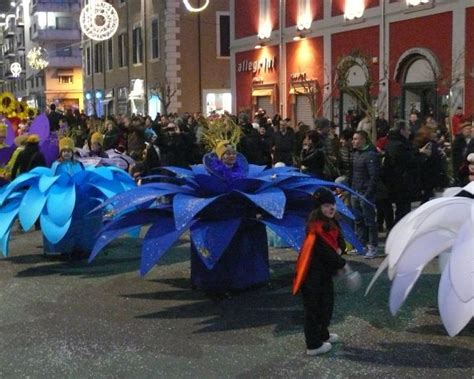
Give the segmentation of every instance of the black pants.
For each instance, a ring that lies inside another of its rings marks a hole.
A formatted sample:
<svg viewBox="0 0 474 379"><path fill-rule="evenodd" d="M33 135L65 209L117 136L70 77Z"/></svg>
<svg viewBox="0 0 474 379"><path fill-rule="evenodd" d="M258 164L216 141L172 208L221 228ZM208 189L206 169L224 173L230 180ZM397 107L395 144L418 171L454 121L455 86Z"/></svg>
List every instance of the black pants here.
<svg viewBox="0 0 474 379"><path fill-rule="evenodd" d="M329 333L328 328L333 315L334 299L334 290L332 277L327 278L317 278L317 280L313 280L309 283L305 282L302 287L302 292L304 311L304 331L307 349L316 349L320 347L324 341L329 340Z"/></svg>

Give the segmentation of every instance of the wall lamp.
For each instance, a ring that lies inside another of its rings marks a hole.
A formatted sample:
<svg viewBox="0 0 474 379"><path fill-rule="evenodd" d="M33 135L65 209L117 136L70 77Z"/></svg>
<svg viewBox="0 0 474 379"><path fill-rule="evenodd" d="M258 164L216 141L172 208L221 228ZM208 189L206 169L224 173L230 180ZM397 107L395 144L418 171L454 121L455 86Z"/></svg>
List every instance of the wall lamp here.
<svg viewBox="0 0 474 379"><path fill-rule="evenodd" d="M311 30L310 29L306 29L304 30L298 30L296 35L293 37L293 41L299 41L306 38L307 34L311 32Z"/></svg>
<svg viewBox="0 0 474 379"><path fill-rule="evenodd" d="M363 17L365 8L365 5L363 0L346 0L345 6L344 19L348 21L352 21Z"/></svg>
<svg viewBox="0 0 474 379"><path fill-rule="evenodd" d="M414 7L423 4L428 4L430 0L407 0L407 4L408 6L412 6Z"/></svg>

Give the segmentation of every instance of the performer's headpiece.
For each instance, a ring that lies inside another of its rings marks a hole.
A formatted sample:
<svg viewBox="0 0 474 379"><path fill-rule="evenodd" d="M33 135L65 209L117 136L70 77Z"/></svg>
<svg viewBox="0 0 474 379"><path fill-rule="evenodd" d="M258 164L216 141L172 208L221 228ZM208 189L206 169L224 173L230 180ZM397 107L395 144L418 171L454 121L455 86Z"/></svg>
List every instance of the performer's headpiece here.
<svg viewBox="0 0 474 379"><path fill-rule="evenodd" d="M75 145L73 139L68 137L64 137L59 140L59 149L60 151L65 150L74 150Z"/></svg>
<svg viewBox="0 0 474 379"><path fill-rule="evenodd" d="M235 147L227 140L223 140L218 143L215 149L216 155L217 155L219 159L221 159L225 152L229 150L235 151Z"/></svg>
<svg viewBox="0 0 474 379"><path fill-rule="evenodd" d="M104 138L102 134L98 132L96 132L92 134L91 139L91 144L97 143L98 144L103 145Z"/></svg>
<svg viewBox="0 0 474 379"><path fill-rule="evenodd" d="M40 142L40 139L38 135L36 134L33 134L29 135L26 141L28 143L32 144L36 144Z"/></svg>

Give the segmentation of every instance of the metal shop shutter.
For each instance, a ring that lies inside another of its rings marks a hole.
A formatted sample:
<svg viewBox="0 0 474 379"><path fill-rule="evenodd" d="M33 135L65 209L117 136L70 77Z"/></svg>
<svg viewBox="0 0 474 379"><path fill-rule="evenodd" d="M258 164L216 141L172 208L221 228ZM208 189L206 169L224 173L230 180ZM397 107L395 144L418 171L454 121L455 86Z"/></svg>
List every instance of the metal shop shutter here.
<svg viewBox="0 0 474 379"><path fill-rule="evenodd" d="M300 122L301 121L312 128L313 124L313 120L312 113L308 97L304 95L296 95L296 123Z"/></svg>
<svg viewBox="0 0 474 379"><path fill-rule="evenodd" d="M271 96L258 96L257 99L257 108L261 108L265 110L266 111L268 116L272 117L274 114L274 110L273 105L271 101Z"/></svg>

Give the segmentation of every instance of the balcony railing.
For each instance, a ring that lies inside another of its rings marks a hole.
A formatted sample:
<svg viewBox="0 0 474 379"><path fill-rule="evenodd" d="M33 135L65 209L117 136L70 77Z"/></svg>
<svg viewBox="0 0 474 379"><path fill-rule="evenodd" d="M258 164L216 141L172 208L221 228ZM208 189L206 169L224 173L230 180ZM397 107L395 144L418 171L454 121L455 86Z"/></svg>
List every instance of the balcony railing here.
<svg viewBox="0 0 474 379"><path fill-rule="evenodd" d="M32 0L31 4L31 8L30 14L33 14L37 12L80 12L81 8L80 0Z"/></svg>
<svg viewBox="0 0 474 379"><path fill-rule="evenodd" d="M50 55L49 59L49 63L48 67L64 68L81 67L82 65L82 57L80 56L60 57L56 57L58 56L52 57Z"/></svg>
<svg viewBox="0 0 474 379"><path fill-rule="evenodd" d="M45 40L53 41L56 40L79 41L81 36L80 35L80 31L77 29L58 29L53 28L49 29L42 29L38 30L32 34L32 41Z"/></svg>

